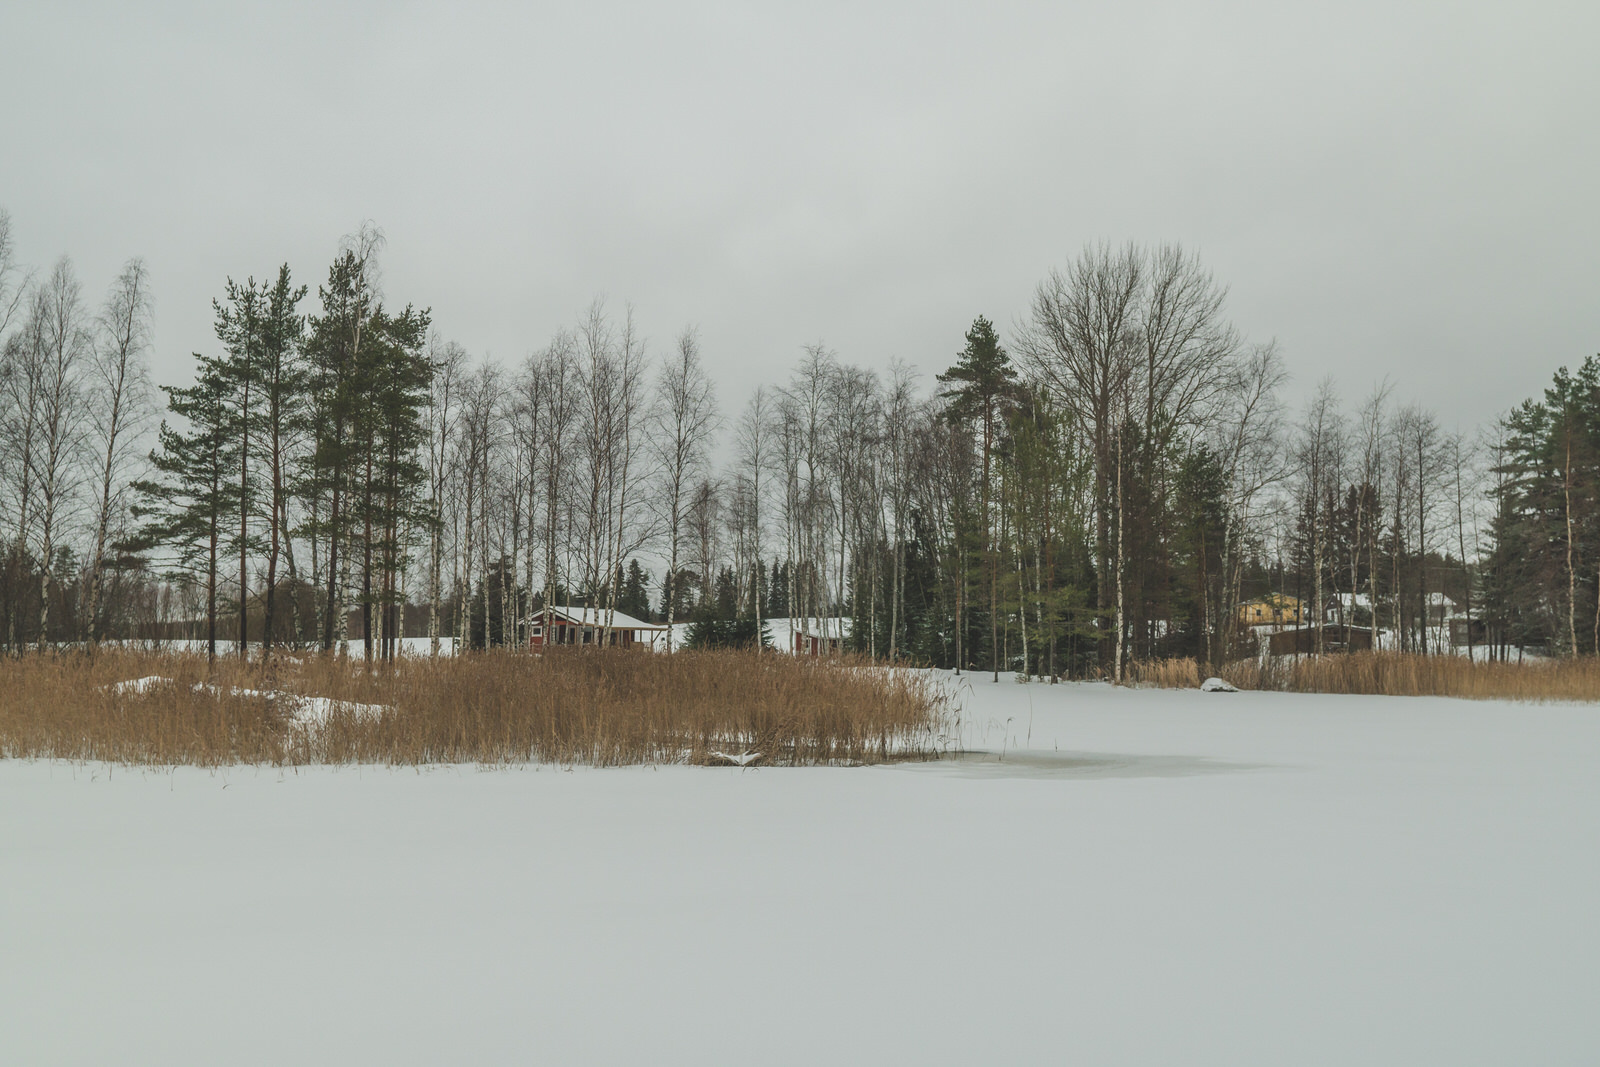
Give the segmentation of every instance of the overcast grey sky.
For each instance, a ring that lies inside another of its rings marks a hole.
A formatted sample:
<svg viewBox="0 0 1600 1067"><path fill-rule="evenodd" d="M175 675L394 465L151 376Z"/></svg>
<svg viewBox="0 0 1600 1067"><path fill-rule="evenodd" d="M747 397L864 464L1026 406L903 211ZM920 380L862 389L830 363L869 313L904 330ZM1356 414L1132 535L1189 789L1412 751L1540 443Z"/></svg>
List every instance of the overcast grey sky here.
<svg viewBox="0 0 1600 1067"><path fill-rule="evenodd" d="M1251 339L1278 338L1300 395L1329 373L1352 400L1387 374L1401 397L1430 403L1446 426L1471 426L1543 386L1552 370L1600 349L1600 6L1592 3L1277 3L1107 4L507 4L7 5L0 17L0 205L11 210L21 257L37 267L70 253L96 301L129 254L148 259L157 295L156 378L186 380L191 350L211 348L210 305L227 275L263 277L284 261L315 288L343 235L370 217L388 234L383 277L390 302L432 305L438 330L477 353L518 360L601 293L632 302L658 353L686 323L697 323L726 408L738 407L756 384L785 377L804 343L822 339L847 360L882 368L897 355L930 374L948 366L975 314L1009 327L1044 274L1093 240L1181 241L1229 284L1231 317Z"/></svg>

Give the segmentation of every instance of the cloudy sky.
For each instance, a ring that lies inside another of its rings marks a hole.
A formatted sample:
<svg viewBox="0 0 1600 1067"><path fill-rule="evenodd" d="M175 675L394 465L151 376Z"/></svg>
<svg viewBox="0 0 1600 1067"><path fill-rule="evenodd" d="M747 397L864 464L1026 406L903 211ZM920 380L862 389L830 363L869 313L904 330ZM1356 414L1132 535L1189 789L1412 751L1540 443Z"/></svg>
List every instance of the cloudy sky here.
<svg viewBox="0 0 1600 1067"><path fill-rule="evenodd" d="M431 305L438 330L477 353L517 361L600 294L631 303L657 351L695 323L728 408L787 372L804 343L822 340L847 360L881 368L898 356L931 374L949 365L973 316L1014 323L1039 279L1091 241L1176 241L1193 248L1230 288L1230 315L1251 339L1278 338L1300 396L1328 374L1353 398L1387 375L1401 397L1428 402L1447 426L1470 427L1541 387L1555 367L1600 351L1600 9L1594 3L1276 3L1102 4L505 4L14 5L1 14L0 205L11 212L22 259L41 268L66 252L97 300L126 256L146 257L157 289L156 378L187 378L190 351L212 347L209 304L227 276L266 275L286 260L304 282L323 277L341 236L371 218L388 234L383 280L390 302Z"/></svg>

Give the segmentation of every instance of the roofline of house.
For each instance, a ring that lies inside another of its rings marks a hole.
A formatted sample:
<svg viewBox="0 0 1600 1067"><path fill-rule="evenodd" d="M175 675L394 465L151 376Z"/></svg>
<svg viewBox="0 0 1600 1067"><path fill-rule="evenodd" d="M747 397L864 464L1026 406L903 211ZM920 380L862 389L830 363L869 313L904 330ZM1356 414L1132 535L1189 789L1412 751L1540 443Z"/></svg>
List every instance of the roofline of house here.
<svg viewBox="0 0 1600 1067"><path fill-rule="evenodd" d="M621 616L632 621L608 624L603 620L587 621L580 616L571 613L575 610L581 613L592 609L603 615L602 609L572 608L564 608L552 605L547 610L552 614L557 615L570 624L600 628L636 630L646 630L663 632L671 628L664 624L651 624L625 615ZM524 623L531 624L541 619L545 612L541 609L527 617Z"/></svg>

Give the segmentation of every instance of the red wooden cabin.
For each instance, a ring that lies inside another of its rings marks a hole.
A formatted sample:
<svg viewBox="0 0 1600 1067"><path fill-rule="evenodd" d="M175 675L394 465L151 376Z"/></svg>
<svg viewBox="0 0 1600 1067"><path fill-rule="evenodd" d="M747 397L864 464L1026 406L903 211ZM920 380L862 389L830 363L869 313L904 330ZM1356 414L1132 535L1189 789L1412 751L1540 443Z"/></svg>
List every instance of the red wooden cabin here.
<svg viewBox="0 0 1600 1067"><path fill-rule="evenodd" d="M530 647L536 648L546 644L561 645L591 645L603 642L608 646L629 648L639 646L654 648L655 639L667 631L667 626L648 623L618 611L603 609L552 606L548 611L549 633L544 632L548 614L543 611L536 612L530 619Z"/></svg>

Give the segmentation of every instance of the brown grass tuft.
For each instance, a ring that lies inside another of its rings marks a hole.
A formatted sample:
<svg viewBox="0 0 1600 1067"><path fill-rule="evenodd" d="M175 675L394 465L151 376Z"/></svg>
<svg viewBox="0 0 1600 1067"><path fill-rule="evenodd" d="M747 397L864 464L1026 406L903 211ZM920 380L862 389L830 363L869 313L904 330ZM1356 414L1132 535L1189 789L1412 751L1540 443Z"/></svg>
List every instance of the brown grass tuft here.
<svg viewBox="0 0 1600 1067"><path fill-rule="evenodd" d="M1129 665L1129 677L1132 685L1161 688L1196 688L1203 680L1196 662L1193 658L1174 658L1172 659L1135 661Z"/></svg>
<svg viewBox="0 0 1600 1067"><path fill-rule="evenodd" d="M724 762L716 753L737 757L759 752L762 765L866 763L931 755L945 711L945 698L928 674L873 668L857 661L727 652L660 654L577 648L543 654L491 653L430 661L408 660L369 672L359 663L320 657L278 658L268 667L222 659L209 669L203 657L103 651L92 662L78 655L34 656L0 660L0 756L105 760L133 764L486 763L631 764ZM173 679L140 691L118 690L115 684L152 675ZM312 721L302 697L325 698Z"/></svg>
<svg viewBox="0 0 1600 1067"><path fill-rule="evenodd" d="M1406 696L1439 696L1527 701L1600 701L1600 660L1594 657L1516 662L1475 662L1459 656L1384 652L1357 653L1236 661L1225 665L1218 675L1240 689L1298 692ZM1138 665L1135 677L1140 683L1172 688L1187 688L1199 684L1193 660L1183 659Z"/></svg>

